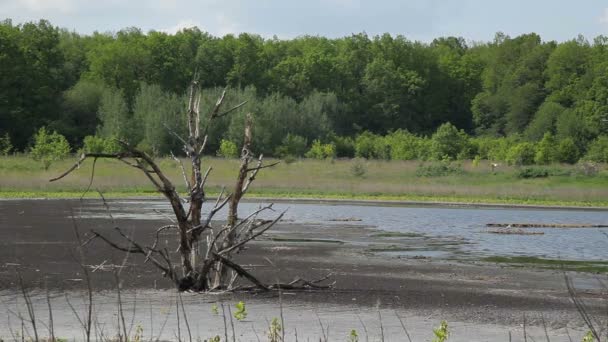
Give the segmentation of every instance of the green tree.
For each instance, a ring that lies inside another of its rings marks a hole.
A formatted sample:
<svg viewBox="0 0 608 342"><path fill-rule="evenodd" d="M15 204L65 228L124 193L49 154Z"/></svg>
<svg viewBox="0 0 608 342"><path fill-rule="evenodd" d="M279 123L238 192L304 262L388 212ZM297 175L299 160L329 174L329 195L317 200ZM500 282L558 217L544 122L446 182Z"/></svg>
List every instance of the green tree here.
<svg viewBox="0 0 608 342"><path fill-rule="evenodd" d="M10 137L6 132L2 137L0 134L0 155L4 155L5 156L9 154L13 148L13 146L11 142Z"/></svg>
<svg viewBox="0 0 608 342"><path fill-rule="evenodd" d="M134 131L130 113L129 113L127 105L120 91L113 89L109 89L104 92L101 98L98 111L98 116L101 124L97 131L101 136L106 138L115 137L126 140L128 142L133 143L137 142L134 136L138 136Z"/></svg>
<svg viewBox="0 0 608 342"><path fill-rule="evenodd" d="M584 158L586 160L602 163L608 163L608 136L600 136L592 142L589 146L587 153Z"/></svg>
<svg viewBox="0 0 608 342"><path fill-rule="evenodd" d="M237 145L233 142L228 140L222 139L220 143L220 147L217 153L218 156L226 158L237 158L239 155L239 153Z"/></svg>
<svg viewBox="0 0 608 342"><path fill-rule="evenodd" d="M518 166L523 165L530 165L534 163L536 152L535 146L531 143L526 142L522 142L511 147L508 151L505 159L509 164Z"/></svg>
<svg viewBox="0 0 608 342"><path fill-rule="evenodd" d="M579 151L573 139L571 138L565 138L559 142L559 144L557 147L557 152L556 156L558 161L565 163L571 164L575 164L578 160L580 156Z"/></svg>
<svg viewBox="0 0 608 342"><path fill-rule="evenodd" d="M34 146L30 149L30 153L33 159L41 162L45 170L48 170L53 161L61 160L68 156L70 151L70 147L65 137L55 132L49 133L45 127L41 127L34 136Z"/></svg>
<svg viewBox="0 0 608 342"><path fill-rule="evenodd" d="M307 139L303 137L289 133L282 141L282 145L278 147L275 153L277 156L284 157L288 156L299 157L303 156L305 154L307 146Z"/></svg>
<svg viewBox="0 0 608 342"><path fill-rule="evenodd" d="M336 154L335 151L335 147L332 143L327 144L323 144L320 140L315 140L312 145L309 151L304 155L308 158L321 159L334 158Z"/></svg>
<svg viewBox="0 0 608 342"><path fill-rule="evenodd" d="M463 130L459 130L450 123L443 123L433 135L431 139L431 153L434 158L439 160L447 158L450 159L456 159L461 153L466 152L469 146L469 138Z"/></svg>
<svg viewBox="0 0 608 342"><path fill-rule="evenodd" d="M536 153L534 157L534 162L537 164L549 164L557 160L557 150L556 146L557 142L554 137L551 133L547 132L543 137L543 138L538 144L536 149Z"/></svg>

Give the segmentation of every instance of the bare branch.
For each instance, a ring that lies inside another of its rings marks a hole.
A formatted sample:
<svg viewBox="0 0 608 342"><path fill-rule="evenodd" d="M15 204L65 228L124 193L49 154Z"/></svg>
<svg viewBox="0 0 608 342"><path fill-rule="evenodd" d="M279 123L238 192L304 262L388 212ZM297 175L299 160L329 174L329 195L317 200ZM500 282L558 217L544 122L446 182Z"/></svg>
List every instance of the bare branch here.
<svg viewBox="0 0 608 342"><path fill-rule="evenodd" d="M249 101L243 101L243 102L233 107L222 113L216 115L215 118L219 118L225 116L234 111L240 108L245 105Z"/></svg>
<svg viewBox="0 0 608 342"><path fill-rule="evenodd" d="M187 176L185 168L181 160L178 158L171 152L170 154L171 156L176 162L180 167L184 181L188 192L191 188L191 186Z"/></svg>

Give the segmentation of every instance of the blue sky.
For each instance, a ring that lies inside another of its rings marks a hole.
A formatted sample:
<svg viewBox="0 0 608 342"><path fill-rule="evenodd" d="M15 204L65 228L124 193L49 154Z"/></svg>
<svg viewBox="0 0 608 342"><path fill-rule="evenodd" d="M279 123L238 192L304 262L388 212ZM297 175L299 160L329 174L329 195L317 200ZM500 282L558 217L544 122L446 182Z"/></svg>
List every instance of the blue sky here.
<svg viewBox="0 0 608 342"><path fill-rule="evenodd" d="M10 18L16 23L44 18L59 26L82 33L116 31L122 28L135 26L147 31L151 29L172 32L184 27L196 26L215 35L244 32L256 33L266 37L292 38L304 34L339 37L364 31L371 35L384 33L401 34L413 40L430 41L434 38L447 35L461 36L470 41L490 41L498 30L512 36L532 32L538 33L546 40L562 41L575 38L579 33L590 39L601 34L608 35L608 1L594 0L571 1L559 0L389 0L366 1L362 0L90 0L0 0L0 19Z"/></svg>

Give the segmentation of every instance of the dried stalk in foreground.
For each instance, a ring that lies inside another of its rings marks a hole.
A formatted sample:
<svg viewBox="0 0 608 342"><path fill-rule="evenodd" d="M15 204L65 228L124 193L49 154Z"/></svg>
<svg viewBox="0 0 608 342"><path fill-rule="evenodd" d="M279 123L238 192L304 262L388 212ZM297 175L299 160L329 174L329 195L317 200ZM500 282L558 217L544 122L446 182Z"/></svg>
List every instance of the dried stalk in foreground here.
<svg viewBox="0 0 608 342"><path fill-rule="evenodd" d="M274 220L257 220L258 214L272 209L272 205L261 208L243 219L238 217L238 205L254 181L259 171L276 164L264 165L262 154L256 158L251 150L252 134L252 116L248 113L246 121L240 167L233 191L227 194L222 191L214 203L207 216L203 217L202 208L207 201L204 189L211 167L203 174L201 167L201 158L206 145L208 128L212 121L240 108L244 102L221 113L226 91L224 91L207 117L205 133L201 135L200 122L200 89L197 82L193 81L190 87L189 100L187 112L188 138L184 139L175 132L171 132L184 144L183 149L190 162L191 170L190 179L180 160L174 157L182 172L189 193L185 199L181 198L175 187L151 156L123 141L119 141L122 151L118 153L83 153L75 164L61 175L50 180L55 181L62 179L78 168L82 162L90 158L95 161L100 158L117 159L129 166L140 170L160 193L168 200L172 208L175 220L174 224L158 228L155 241L151 246L142 245L130 237L116 226L116 231L123 239L124 243L119 243L93 230L91 239L82 244L82 247L94 239L98 238L114 248L127 253L140 254L160 270L164 276L172 280L180 291L206 291L224 289L231 289L234 279L232 273L253 283L255 288L265 290L281 288L323 288L328 286L317 285L319 281L307 281L299 279L290 283L266 285L245 269L233 261L233 255L242 250L247 243L257 238L273 226L283 217L284 213L280 213ZM179 246L180 267L173 265L171 254L168 249L159 246L159 233L165 230L174 230L178 236ZM227 223L220 227L212 227L212 221L217 213L228 204ZM254 166L251 166L253 159L257 159ZM94 180L92 170L90 183ZM186 209L184 203L190 204Z"/></svg>

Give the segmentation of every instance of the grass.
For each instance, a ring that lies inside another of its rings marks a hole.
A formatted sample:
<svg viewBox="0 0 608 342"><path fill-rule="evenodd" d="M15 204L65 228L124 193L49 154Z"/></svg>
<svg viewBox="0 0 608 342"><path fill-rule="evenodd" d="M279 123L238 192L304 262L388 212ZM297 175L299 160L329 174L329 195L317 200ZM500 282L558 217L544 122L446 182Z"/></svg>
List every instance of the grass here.
<svg viewBox="0 0 608 342"><path fill-rule="evenodd" d="M537 179L521 179L517 177L515 168L503 166L494 174L487 162L475 167L469 162L463 162L464 173L439 177L417 177L416 171L420 163L416 161L364 161L367 171L365 179L352 174L353 160L298 160L290 164L282 163L273 168L263 170L250 190L249 197L305 198L439 202L546 205L559 206L591 206L608 207L608 174L605 170L595 177L567 176L555 176ZM0 198L56 198L79 197L87 187L91 174L91 162L85 162L80 168L64 179L49 184L48 179L59 174L71 166L75 158L54 163L48 171L43 170L42 166L26 156L0 157ZM99 189L110 197L159 196L141 173L115 160L98 160L92 190L87 196L96 197L95 190ZM206 157L203 161L204 167L212 166L213 170L209 178L207 194L217 194L222 186L232 187L240 161ZM175 162L169 159L160 159L159 163L178 188L184 190L183 180L179 168ZM573 166L559 166L567 169Z"/></svg>
<svg viewBox="0 0 608 342"><path fill-rule="evenodd" d="M508 257L494 256L492 257L483 258L482 261L497 263L503 263L518 266L532 266L537 268L566 270L567 271L573 271L595 273L599 274L602 273L608 273L608 261L588 261L570 260L546 259L535 257L520 256L518 257Z"/></svg>

